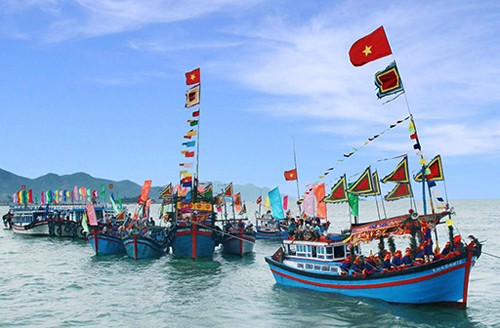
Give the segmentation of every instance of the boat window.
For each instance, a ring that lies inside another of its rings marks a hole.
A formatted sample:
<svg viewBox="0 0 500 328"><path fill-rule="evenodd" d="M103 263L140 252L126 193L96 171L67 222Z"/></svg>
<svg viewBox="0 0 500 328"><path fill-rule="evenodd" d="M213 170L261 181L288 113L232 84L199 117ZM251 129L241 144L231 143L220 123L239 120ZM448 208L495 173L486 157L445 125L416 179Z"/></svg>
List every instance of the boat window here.
<svg viewBox="0 0 500 328"><path fill-rule="evenodd" d="M329 246L324 248L326 249L325 250L326 254L333 254L333 247Z"/></svg>
<svg viewBox="0 0 500 328"><path fill-rule="evenodd" d="M345 247L343 246L335 246L334 249L334 257L337 258L344 258L346 253L345 251Z"/></svg>

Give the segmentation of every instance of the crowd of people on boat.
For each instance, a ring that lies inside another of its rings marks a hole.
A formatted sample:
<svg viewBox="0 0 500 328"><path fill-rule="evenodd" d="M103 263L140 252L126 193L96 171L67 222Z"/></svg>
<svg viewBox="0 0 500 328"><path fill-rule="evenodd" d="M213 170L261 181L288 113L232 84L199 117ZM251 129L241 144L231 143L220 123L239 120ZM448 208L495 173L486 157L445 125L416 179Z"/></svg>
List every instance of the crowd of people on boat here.
<svg viewBox="0 0 500 328"><path fill-rule="evenodd" d="M371 252L368 256L356 255L351 256L349 255L344 259L340 266L341 274L345 275L350 274L354 275L361 274L365 276L375 273L385 273L404 269L410 267L418 266L440 260L449 258L461 254L464 250L465 246L460 235L454 237L452 242L448 241L445 245L442 250L438 246L432 251L432 239L430 236L430 229L423 223L422 230L423 237L422 241L414 253L410 247L406 247L404 254L400 249L396 250L392 253L384 249L380 249L379 253L375 254Z"/></svg>
<svg viewBox="0 0 500 328"><path fill-rule="evenodd" d="M288 220L288 231L289 239L297 240L314 241L320 241L327 233L330 223L329 221L321 222L320 218L309 218L305 219L289 217Z"/></svg>
<svg viewBox="0 0 500 328"><path fill-rule="evenodd" d="M230 220L226 222L223 229L225 233L234 234L244 233L249 234L254 234L254 227L252 223L250 222L245 223L242 219L238 219L237 221L233 220Z"/></svg>

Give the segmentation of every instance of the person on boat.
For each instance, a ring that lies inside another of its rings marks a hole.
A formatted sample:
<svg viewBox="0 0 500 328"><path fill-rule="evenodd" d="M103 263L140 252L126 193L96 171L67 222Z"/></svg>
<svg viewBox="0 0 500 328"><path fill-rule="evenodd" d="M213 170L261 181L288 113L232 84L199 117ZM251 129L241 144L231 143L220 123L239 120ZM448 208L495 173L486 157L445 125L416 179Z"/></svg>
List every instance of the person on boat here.
<svg viewBox="0 0 500 328"><path fill-rule="evenodd" d="M303 219L299 219L299 224L297 228L297 233L299 241L304 239L304 235L307 230L307 228L305 224Z"/></svg>
<svg viewBox="0 0 500 328"><path fill-rule="evenodd" d="M289 237L294 238L292 237L296 237L296 233L297 225L293 217L292 219L291 217L290 222L288 226L288 229L287 229Z"/></svg>
<svg viewBox="0 0 500 328"><path fill-rule="evenodd" d="M312 236L314 240L318 240L321 236L321 230L319 226L318 227L318 222L315 220L313 220L311 230Z"/></svg>
<svg viewBox="0 0 500 328"><path fill-rule="evenodd" d="M351 268L351 260L350 256L347 256L343 261L340 268L341 270L341 274L344 275L348 273Z"/></svg>
<svg viewBox="0 0 500 328"><path fill-rule="evenodd" d="M443 258L441 254L441 252L439 246L436 246L435 251L434 249L433 261L437 261Z"/></svg>
<svg viewBox="0 0 500 328"><path fill-rule="evenodd" d="M424 252L424 246L422 243L418 249L415 255L414 264L416 265L420 265L425 263Z"/></svg>
<svg viewBox="0 0 500 328"><path fill-rule="evenodd" d="M376 263L374 255L371 252L370 254L366 259L364 263L364 267L362 272L364 276L366 276L379 271Z"/></svg>
<svg viewBox="0 0 500 328"><path fill-rule="evenodd" d="M444 258L448 256L451 251L451 244L448 240L445 245L442 251L440 252L441 258Z"/></svg>
<svg viewBox="0 0 500 328"><path fill-rule="evenodd" d="M265 215L264 213L264 219L266 219L268 221L274 221L274 219L272 215L270 210L269 209L266 213Z"/></svg>
<svg viewBox="0 0 500 328"><path fill-rule="evenodd" d="M401 261L401 265L405 267L410 266L412 264L411 255L411 248L409 247L407 247L405 251L405 255L403 256Z"/></svg>
<svg viewBox="0 0 500 328"><path fill-rule="evenodd" d="M382 268L384 272L386 272L392 270L393 267L391 261L391 254L390 252L386 252L384 256L384 259L382 263Z"/></svg>
<svg viewBox="0 0 500 328"><path fill-rule="evenodd" d="M393 268L399 268L402 264L402 252L400 250L396 250L392 259L392 261L391 263Z"/></svg>
<svg viewBox="0 0 500 328"><path fill-rule="evenodd" d="M421 223L422 239L424 244L424 258L426 262L430 262L432 260L433 252L433 242L431 232L426 221L422 221Z"/></svg>
<svg viewBox="0 0 500 328"><path fill-rule="evenodd" d="M243 231L245 227L245 225L241 219L239 219L238 222L238 230Z"/></svg>
<svg viewBox="0 0 500 328"><path fill-rule="evenodd" d="M155 222L153 218L154 217L150 217L149 224L151 226L155 226Z"/></svg>
<svg viewBox="0 0 500 328"><path fill-rule="evenodd" d="M352 263L350 268L350 272L352 272L354 276L358 273L361 273L362 271L362 269L360 265L360 257L358 256L357 255L354 259L353 263Z"/></svg>

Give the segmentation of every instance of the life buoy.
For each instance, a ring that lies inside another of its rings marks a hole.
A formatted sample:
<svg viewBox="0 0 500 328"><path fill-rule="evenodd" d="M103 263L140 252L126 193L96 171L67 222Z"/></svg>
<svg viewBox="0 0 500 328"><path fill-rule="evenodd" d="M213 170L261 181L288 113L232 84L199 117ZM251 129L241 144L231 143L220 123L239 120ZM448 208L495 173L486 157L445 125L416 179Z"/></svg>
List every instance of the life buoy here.
<svg viewBox="0 0 500 328"><path fill-rule="evenodd" d="M411 218L414 220L418 219L419 215L417 212L413 212L411 215Z"/></svg>

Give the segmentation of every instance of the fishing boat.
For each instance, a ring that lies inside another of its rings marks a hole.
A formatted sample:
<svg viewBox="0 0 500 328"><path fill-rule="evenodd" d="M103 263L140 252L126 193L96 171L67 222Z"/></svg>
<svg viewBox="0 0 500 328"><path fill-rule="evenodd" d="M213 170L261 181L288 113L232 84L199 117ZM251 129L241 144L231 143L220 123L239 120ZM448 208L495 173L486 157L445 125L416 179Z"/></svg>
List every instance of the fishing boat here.
<svg viewBox="0 0 500 328"><path fill-rule="evenodd" d="M173 255L177 258L190 258L194 259L203 258L212 258L214 253L215 248L220 242L220 229L215 225L213 204L202 202L198 202L193 204L189 203L179 210L179 214L173 231L172 250Z"/></svg>
<svg viewBox="0 0 500 328"><path fill-rule="evenodd" d="M252 228L244 227L236 229L230 229L224 232L224 236L222 242L222 247L223 253L233 255L237 255L243 257L244 255L253 253L253 251L256 239L255 234Z"/></svg>
<svg viewBox="0 0 500 328"><path fill-rule="evenodd" d="M135 260L145 259L158 258L168 253L170 244L169 234L169 230L164 227L149 226L139 230L132 229L122 238L122 242L128 256L129 257Z"/></svg>
<svg viewBox="0 0 500 328"><path fill-rule="evenodd" d="M351 244L344 242L341 236L337 234L337 238L317 242L285 240L283 246L274 255L265 258L277 283L282 285L310 289L322 292L329 292L351 296L372 298L392 303L418 304L439 303L466 305L470 272L472 267L481 254L481 245L474 237L468 245L460 243L456 245L455 250L446 257L418 265L413 265L386 270L377 270L370 272L354 269L342 270L342 263L346 261L350 262L351 254ZM420 216L416 219L410 215L372 222L353 227L351 240L356 240L357 236L369 234L377 236L377 230L386 234L390 231L405 230L410 222L426 222L430 225L439 224L441 218L448 216L450 212L443 212L432 215Z"/></svg>
<svg viewBox="0 0 500 328"><path fill-rule="evenodd" d="M145 259L158 258L168 253L171 242L171 229L165 226L156 226L153 219L149 219L149 213L150 205L152 201L149 196L152 180L146 180L143 185L140 197L139 196L138 207L133 217L128 217L123 224L121 231L121 237L127 256L136 260Z"/></svg>
<svg viewBox="0 0 500 328"><path fill-rule="evenodd" d="M81 204L59 204L51 206L50 205L51 213L48 217L49 235L55 237L69 237L83 239L87 239L87 233L82 225L82 220L86 211L85 205ZM95 205L94 209L96 213L96 217L98 221L104 222L109 218L114 217L113 209L105 205Z"/></svg>
<svg viewBox="0 0 500 328"><path fill-rule="evenodd" d="M87 238L94 251L96 255L118 255L125 254L126 250L124 245L122 241L122 237L121 230L117 230L113 232L108 232L98 228L92 228L89 233Z"/></svg>
<svg viewBox="0 0 500 328"><path fill-rule="evenodd" d="M171 188L169 197L172 201L173 209L171 215L174 226L171 249L175 258L190 258L195 260L199 258L212 258L216 247L220 242L220 229L216 225L216 216L214 209L213 187L211 182L201 183L198 170L199 166L199 153L200 137L199 130L201 113L200 106L200 67L191 71L186 73L186 85L190 86L186 93L185 108L191 109L190 119L186 120L190 129L184 136L185 142L181 143L185 147L181 152L184 161L178 165L182 168L180 172L180 182L175 189ZM194 172L188 170L195 167ZM196 158L196 165L192 162Z"/></svg>
<svg viewBox="0 0 500 328"><path fill-rule="evenodd" d="M24 235L45 236L49 236L49 217L53 215L53 211L48 211L44 208L35 206L15 206L10 208L12 213L11 220L11 226L14 233Z"/></svg>
<svg viewBox="0 0 500 328"><path fill-rule="evenodd" d="M333 186L330 194L322 200L326 203L349 203L351 222L350 229L341 234L323 236L317 240L286 240L274 254L265 258L277 283L283 285L351 296L376 299L392 303L415 304L451 304L465 309L467 302L470 276L472 268L481 254L482 243L473 236L469 236L470 242L455 232L453 219L454 211L449 205L448 200L438 195L436 181L444 183L444 176L440 154L428 163L423 155L413 116L408 106L409 116L380 133L368 139L362 147L368 144L386 131L409 119L410 138L414 143L413 148L419 158L419 167L416 174L410 177L407 154L383 160L402 158L394 170L381 180L376 171L372 173L370 165L354 182L347 184L346 174L342 175ZM392 54L384 31L382 27L353 44L350 52L351 62L357 66ZM400 95L404 93L395 61L375 75L379 98L388 95ZM359 223L358 197L372 197L376 200L378 219ZM386 218L384 203L405 198L410 198L409 210L401 215ZM423 214L418 214L411 180L421 184ZM382 200L383 214L381 214L376 196L381 196L379 181L383 183L395 183L394 187ZM438 227L445 229L440 233L448 236L446 244L440 250ZM398 246L409 240L404 257ZM350 158L359 148L354 149L343 157ZM378 250L377 255L372 253L373 249ZM385 248L388 241L389 251ZM366 52L367 43L370 51Z"/></svg>
<svg viewBox="0 0 500 328"><path fill-rule="evenodd" d="M264 217L255 218L256 239L267 239L282 240L288 238L287 226L285 220L279 220L271 219Z"/></svg>

